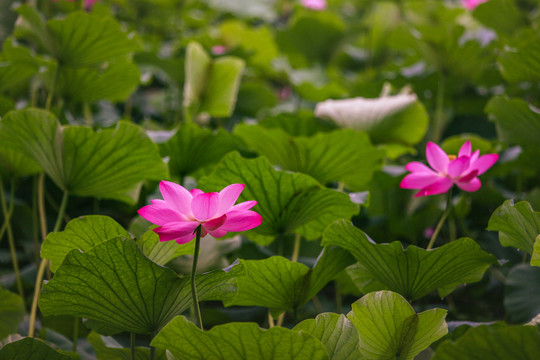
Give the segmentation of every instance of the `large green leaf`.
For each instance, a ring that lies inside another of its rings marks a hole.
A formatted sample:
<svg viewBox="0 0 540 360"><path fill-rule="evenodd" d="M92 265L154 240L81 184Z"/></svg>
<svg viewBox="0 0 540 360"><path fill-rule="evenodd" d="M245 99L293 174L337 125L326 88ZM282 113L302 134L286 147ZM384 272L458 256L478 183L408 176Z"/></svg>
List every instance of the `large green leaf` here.
<svg viewBox="0 0 540 360"><path fill-rule="evenodd" d="M531 32L527 32L520 34L519 38L512 41L504 47L497 60L501 68L501 72L505 79L511 82L536 82L540 81L540 38L537 32L531 29Z"/></svg>
<svg viewBox="0 0 540 360"><path fill-rule="evenodd" d="M71 357L58 352L41 340L35 338L27 337L21 340L9 343L0 349L0 359L19 360L70 360Z"/></svg>
<svg viewBox="0 0 540 360"><path fill-rule="evenodd" d="M59 187L74 195L117 199L127 202L133 202L137 197L140 184L143 180L167 178L167 172L156 145L149 139L141 127L121 121L116 127L95 132L91 128L75 126L61 126L56 118L49 112L35 109L27 109L9 112L0 122L0 132L10 146L21 151L35 160Z"/></svg>
<svg viewBox="0 0 540 360"><path fill-rule="evenodd" d="M225 300L224 305L229 306L235 305L248 306L260 306L269 308L276 315L284 311L297 309L306 303L314 296L330 281L336 278L339 273L354 262L354 258L346 251L337 247L330 246L324 249L312 270L302 263L292 262L280 256L275 256L261 260L239 260L246 270L246 276L237 278L237 290L236 295Z"/></svg>
<svg viewBox="0 0 540 360"><path fill-rule="evenodd" d="M30 157L13 148L8 147L4 147L5 143L2 138L2 134L0 134L0 177L10 178L13 177L17 178L31 175L39 173L41 170L40 166Z"/></svg>
<svg viewBox="0 0 540 360"><path fill-rule="evenodd" d="M497 324L489 326L484 326L472 327L463 335L455 341L447 340L441 343L437 348L433 360L453 360L457 359L466 360L475 360L479 359L500 360L518 359L523 360L533 360L537 359L540 352L540 337L537 327L533 326L511 326Z"/></svg>
<svg viewBox="0 0 540 360"><path fill-rule="evenodd" d="M48 50L58 59L60 66L89 66L102 63L113 59L120 56L125 56L130 53L139 49L139 45L135 39L131 38L122 30L120 25L114 18L91 14L84 12L72 12L63 19L53 19L48 21L46 25L49 32L54 41L54 47Z"/></svg>
<svg viewBox="0 0 540 360"><path fill-rule="evenodd" d="M191 119L202 113L207 113L212 116L219 117L226 117L231 115L235 104L241 76L245 65L243 60L233 57L223 57L212 61L201 45L195 42L191 42L188 46L186 52L186 61L185 66L186 80L184 86L184 99L183 104L186 116Z"/></svg>
<svg viewBox="0 0 540 360"><path fill-rule="evenodd" d="M151 333L157 331L173 318L187 309L192 303L189 279L181 278L171 270L155 264L144 256L134 241L119 237L104 242L85 252L74 250L68 254L52 279L44 286L39 304L44 315L70 315L82 317L107 324L117 329L137 333ZM197 276L198 295L201 301L224 299L236 290L235 277L244 273L242 266L236 265L227 269Z"/></svg>
<svg viewBox="0 0 540 360"><path fill-rule="evenodd" d="M295 331L280 327L274 327L270 329L261 329L254 323L230 323L213 327L210 331L202 331L182 316L178 316L163 328L151 343L151 346L169 350L178 360L269 360L273 359L288 360L320 360L329 359L327 352L323 344L313 336L305 332Z"/></svg>
<svg viewBox="0 0 540 360"><path fill-rule="evenodd" d="M136 65L130 61L124 60L109 63L99 68L85 68L63 67L58 70L59 71L56 90L65 100L77 103L90 103L98 100L105 99L112 101L123 101L136 89L139 83L140 75L139 71Z"/></svg>
<svg viewBox="0 0 540 360"><path fill-rule="evenodd" d="M241 125L236 128L234 133L244 140L249 147L253 150L269 159L272 163L278 165L284 169L308 174L323 184L340 181L350 186L352 190L363 190L371 180L373 173L381 168L385 152L372 146L368 136L364 133L348 129L337 130L329 133L321 133L309 138L305 137L293 137L279 129L269 129L259 126Z"/></svg>
<svg viewBox="0 0 540 360"><path fill-rule="evenodd" d="M187 175L191 175L200 169L219 162L224 155L231 151L237 149L236 141L229 133L222 129L213 132L209 129L203 128L196 124L190 123L182 123L173 137L160 146L162 155L169 157L169 168L171 175L175 175L182 178Z"/></svg>
<svg viewBox="0 0 540 360"><path fill-rule="evenodd" d="M199 183L200 187L208 191L218 191L232 183L242 183L246 185L238 201L254 200L258 201L258 205L254 208L263 218L262 225L249 232L253 234L259 234L265 237L250 237L255 241L263 245L271 243L276 236L297 232L309 240L319 237L327 225L340 218L349 218L358 211L357 206L351 202L348 195L322 187L317 181L307 175L274 170L266 158L244 159L237 153L231 153L223 158L212 175L202 178Z"/></svg>
<svg viewBox="0 0 540 360"><path fill-rule="evenodd" d="M89 215L80 217L69 222L63 231L49 233L43 243L41 250L41 257L49 260L51 271L55 272L62 263L67 254L74 249L78 249L85 252L104 241L121 236L129 238L129 235L123 227L110 217L97 215Z"/></svg>
<svg viewBox="0 0 540 360"><path fill-rule="evenodd" d="M0 288L0 341L10 334L16 333L19 325L24 320L25 310L23 302L20 296Z"/></svg>
<svg viewBox="0 0 540 360"><path fill-rule="evenodd" d="M190 243L180 245L173 241L160 241L158 236L153 230L149 230L143 234L141 238L137 240L139 246L146 257L147 257L155 263L161 265L165 265L173 259L183 255L194 255L194 241L188 242Z"/></svg>
<svg viewBox="0 0 540 360"><path fill-rule="evenodd" d="M515 144L523 146L537 147L540 134L540 113L534 110L524 101L520 99L510 99L503 96L497 96L492 98L486 106L486 110L491 120L496 123L498 136L501 141L511 144Z"/></svg>
<svg viewBox="0 0 540 360"><path fill-rule="evenodd" d="M540 267L540 233L536 238L533 248L533 254L532 254L530 263L533 267L534 266Z"/></svg>
<svg viewBox="0 0 540 360"><path fill-rule="evenodd" d="M445 320L447 310L437 309L428 310L417 314L407 300L398 294L388 291L380 291L366 295L359 300L352 304L352 311L347 315L357 330L360 338L359 345L362 359L388 359L411 360L419 353L448 332Z"/></svg>
<svg viewBox="0 0 540 360"><path fill-rule="evenodd" d="M356 329L345 315L332 313L324 313L319 315L314 319L304 320L292 329L296 331L303 331L312 335L321 341L325 346L328 352L330 359L335 360L354 360L362 358L359 347L359 337Z"/></svg>
<svg viewBox="0 0 540 360"><path fill-rule="evenodd" d="M519 264L513 268L508 274L506 279L505 288L504 305L509 317L512 322L524 323L530 320L540 313L540 269L524 264Z"/></svg>
<svg viewBox="0 0 540 360"><path fill-rule="evenodd" d="M454 290L459 284L479 281L488 267L496 261L495 257L484 252L472 239L463 238L429 251L410 245L405 250L400 242L394 242L390 244L376 244L363 232L345 220L341 220L328 227L323 236L322 245L336 245L348 250L356 259L361 266L362 275L368 273L370 277L363 276L364 283L356 284L360 289L367 287L370 291L381 290L379 286L383 285L382 289L387 289L394 291L410 299L418 299L435 290L439 291L440 296L445 296Z"/></svg>
<svg viewBox="0 0 540 360"><path fill-rule="evenodd" d="M540 213L533 210L528 202L522 201L514 204L513 200L506 200L503 204L496 209L491 216L488 225L488 230L499 232L499 240L503 246L512 246L520 249L532 255L535 240L540 233Z"/></svg>

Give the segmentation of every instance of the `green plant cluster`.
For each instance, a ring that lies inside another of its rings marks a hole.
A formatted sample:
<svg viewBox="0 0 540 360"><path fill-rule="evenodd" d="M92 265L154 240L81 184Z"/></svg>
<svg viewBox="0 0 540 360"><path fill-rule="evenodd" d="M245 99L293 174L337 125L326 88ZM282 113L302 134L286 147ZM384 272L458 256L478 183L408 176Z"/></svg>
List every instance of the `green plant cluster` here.
<svg viewBox="0 0 540 360"><path fill-rule="evenodd" d="M0 359L334 359L538 359L540 344L540 209L540 10L537 0L490 0L468 11L456 0L328 0L326 10L309 9L296 0L104 0L95 2L34 0L23 3L0 0ZM238 201L257 200L254 210L264 218L259 227L221 239L202 238L196 282L205 330L195 326L190 276L194 243L160 242L150 223L137 215L137 209L160 197L158 181L167 180L210 193L233 183L246 184ZM413 198L413 192L399 188L408 161L425 161L424 152L428 140L439 144L449 154L457 154L465 140L484 153L499 153L499 161L481 177L482 186L476 193L453 190L450 194ZM372 99L346 113L348 125L317 112L323 102L353 98ZM448 199L451 206L434 248L426 247ZM392 101L400 95L413 99L402 106Z"/></svg>

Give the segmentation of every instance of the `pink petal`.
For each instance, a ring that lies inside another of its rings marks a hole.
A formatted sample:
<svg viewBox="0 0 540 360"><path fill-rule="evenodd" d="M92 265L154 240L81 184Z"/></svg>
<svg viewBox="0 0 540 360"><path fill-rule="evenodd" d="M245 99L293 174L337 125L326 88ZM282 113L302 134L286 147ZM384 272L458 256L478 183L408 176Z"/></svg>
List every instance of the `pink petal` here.
<svg viewBox="0 0 540 360"><path fill-rule="evenodd" d="M238 204L232 207L231 211L239 211L248 210L255 206L259 202L252 200L248 201L246 201Z"/></svg>
<svg viewBox="0 0 540 360"><path fill-rule="evenodd" d="M470 164L474 164L474 162L478 159L480 152L481 151L477 150L475 151L474 151L470 157Z"/></svg>
<svg viewBox="0 0 540 360"><path fill-rule="evenodd" d="M212 231L207 232L213 237L216 238L220 238L226 235L227 233L228 232L224 230L220 228L221 229L217 229Z"/></svg>
<svg viewBox="0 0 540 360"><path fill-rule="evenodd" d="M187 243L191 241L195 238L196 235L194 234L189 234L182 236L174 240L179 244L183 244Z"/></svg>
<svg viewBox="0 0 540 360"><path fill-rule="evenodd" d="M191 209L195 218L200 221L205 221L212 218L216 213L218 209L219 203L219 194L216 192L212 192L210 193L203 193L198 195L193 198L191 205Z"/></svg>
<svg viewBox="0 0 540 360"><path fill-rule="evenodd" d="M179 239L182 239L190 235L192 240L195 236L194 231L200 223L193 221L188 222L177 222L166 224L156 228L152 230L159 235L160 241L167 241Z"/></svg>
<svg viewBox="0 0 540 360"><path fill-rule="evenodd" d="M463 156L467 156L470 157L472 148L471 149L471 145L470 141L466 141L462 146L460 149L458 154L458 158Z"/></svg>
<svg viewBox="0 0 540 360"><path fill-rule="evenodd" d="M418 162L414 161L416 162L411 162L406 165L405 168L407 171L412 172L424 172L435 173L432 169L425 165L425 164Z"/></svg>
<svg viewBox="0 0 540 360"><path fill-rule="evenodd" d="M476 170L474 170L472 171L461 178L457 180L460 182L467 182L474 178L478 175L478 171Z"/></svg>
<svg viewBox="0 0 540 360"><path fill-rule="evenodd" d="M447 155L439 146L432 142L428 142L426 149L426 157L429 164L433 169L442 173L446 173L447 167L449 163L449 159Z"/></svg>
<svg viewBox="0 0 540 360"><path fill-rule="evenodd" d="M399 186L404 189L421 189L428 186L432 184L442 177L440 176L432 172L433 173L415 173L409 174L403 178Z"/></svg>
<svg viewBox="0 0 540 360"><path fill-rule="evenodd" d="M455 178L462 176L464 171L466 171L469 167L470 161L468 156L463 156L456 159L455 159L448 164L447 172L450 177Z"/></svg>
<svg viewBox="0 0 540 360"><path fill-rule="evenodd" d="M237 200L239 196L245 187L245 184L233 184L226 187L219 192L219 205L217 213L219 215L225 214L226 212L230 211L233 206Z"/></svg>
<svg viewBox="0 0 540 360"><path fill-rule="evenodd" d="M457 182L456 185L461 189L468 192L473 192L479 190L481 186L481 183L479 179L475 177L469 181L465 182Z"/></svg>
<svg viewBox="0 0 540 360"><path fill-rule="evenodd" d="M180 214L173 210L169 208L162 205L147 205L138 210L138 214L142 217L151 222L157 225L163 225L167 223L175 222L180 221L183 219Z"/></svg>
<svg viewBox="0 0 540 360"><path fill-rule="evenodd" d="M498 154L487 154L480 157L472 164L471 168L477 170L478 170L478 175L480 175L484 173L498 160L499 156Z"/></svg>
<svg viewBox="0 0 540 360"><path fill-rule="evenodd" d="M223 216L210 220L203 224L203 226L206 230L211 231L213 231L217 229L223 225L227 218L227 216L225 215L221 215Z"/></svg>
<svg viewBox="0 0 540 360"><path fill-rule="evenodd" d="M415 197L426 196L432 195L441 194L446 192L452 187L453 183L451 179L446 177L442 177L434 183L424 188L415 195Z"/></svg>
<svg viewBox="0 0 540 360"><path fill-rule="evenodd" d="M193 198L194 197L196 196L205 193L202 190L198 189L193 189L189 191Z"/></svg>
<svg viewBox="0 0 540 360"><path fill-rule="evenodd" d="M169 207L177 210L181 214L186 215L186 217L191 217L191 205L192 197L190 193L182 186L172 182L166 181L161 181L159 185L160 191L165 201Z"/></svg>
<svg viewBox="0 0 540 360"><path fill-rule="evenodd" d="M227 214L227 219L220 229L224 230L228 232L243 231L249 230L258 226L262 223L262 217L257 213L248 209L247 211L232 211Z"/></svg>

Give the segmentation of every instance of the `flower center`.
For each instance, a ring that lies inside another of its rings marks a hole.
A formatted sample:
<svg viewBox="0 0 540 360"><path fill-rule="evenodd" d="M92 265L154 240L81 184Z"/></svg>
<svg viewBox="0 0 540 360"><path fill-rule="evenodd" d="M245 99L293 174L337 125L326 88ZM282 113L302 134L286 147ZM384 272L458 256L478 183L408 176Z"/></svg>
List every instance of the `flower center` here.
<svg viewBox="0 0 540 360"><path fill-rule="evenodd" d="M455 160L457 157L456 155L448 155L448 159L451 161Z"/></svg>

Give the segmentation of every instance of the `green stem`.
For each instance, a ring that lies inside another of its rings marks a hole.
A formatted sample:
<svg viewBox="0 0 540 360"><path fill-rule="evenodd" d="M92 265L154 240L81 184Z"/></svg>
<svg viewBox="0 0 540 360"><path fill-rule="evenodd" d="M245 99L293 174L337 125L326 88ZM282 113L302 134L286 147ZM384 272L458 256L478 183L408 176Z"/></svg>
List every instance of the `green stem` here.
<svg viewBox="0 0 540 360"><path fill-rule="evenodd" d="M24 293L18 263L14 239L10 220L13 212L14 205L15 183L14 177L11 179L10 196L10 204L8 209L6 201L5 192L3 184L3 181L0 181L0 194L2 206L2 210L4 215L6 226L11 257L14 271L15 275L18 292L24 304Z"/></svg>
<svg viewBox="0 0 540 360"><path fill-rule="evenodd" d="M426 246L426 250L430 250L433 246L439 233L442 228L443 225L451 210L452 199L452 195L451 188L448 192L447 196L447 200L446 209L439 221L429 242L427 248Z"/></svg>
<svg viewBox="0 0 540 360"><path fill-rule="evenodd" d="M130 343L131 355L131 359L134 360L136 359L135 339L136 334L132 332L130 334Z"/></svg>
<svg viewBox="0 0 540 360"><path fill-rule="evenodd" d="M55 89L58 77L58 65L59 67L58 63L54 73L53 82L47 96L46 104L45 109L49 111L52 104L52 102L54 95Z"/></svg>
<svg viewBox="0 0 540 360"><path fill-rule="evenodd" d="M431 138L433 142L438 143L440 140L445 127L444 110L445 84L445 77L441 70L439 73L439 79L437 91L436 106Z"/></svg>
<svg viewBox="0 0 540 360"><path fill-rule="evenodd" d="M72 350L73 352L77 352L77 348L79 332L79 317L75 316L74 319L73 338L73 343Z"/></svg>
<svg viewBox="0 0 540 360"><path fill-rule="evenodd" d="M301 235L299 234L295 234L295 239L293 251L291 259L292 262L297 262L298 260L301 242Z"/></svg>
<svg viewBox="0 0 540 360"><path fill-rule="evenodd" d="M39 225L38 202L38 179L35 175L33 178L32 205L32 233L34 248L35 264L39 263L40 259L39 238Z"/></svg>
<svg viewBox="0 0 540 360"><path fill-rule="evenodd" d="M48 232L47 227L47 223L45 210L44 189L45 173L40 173L38 180L38 210L40 223L41 235L43 241L46 237Z"/></svg>
<svg viewBox="0 0 540 360"><path fill-rule="evenodd" d="M35 325L37 313L37 307L40 293L41 285L44 275L46 269L48 265L48 259L42 259L38 272L36 279L35 286L33 301L31 306L31 310L29 322L29 332L28 336L33 338L35 331ZM62 200L53 232L59 231L66 208L69 194L66 190L64 192Z"/></svg>
<svg viewBox="0 0 540 360"><path fill-rule="evenodd" d="M198 317L199 327L204 331L203 325L202 318L198 301L195 279L197 264L199 253L201 233L201 224L195 230L196 234L194 255L191 276L191 287L193 302Z"/></svg>
<svg viewBox="0 0 540 360"><path fill-rule="evenodd" d="M85 120L86 125L90 127L92 127L93 123L93 119L92 112L90 106L88 102L84 102L83 105L83 112Z"/></svg>

